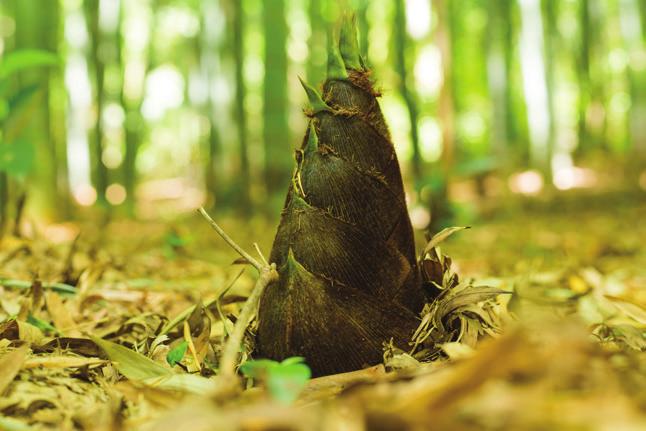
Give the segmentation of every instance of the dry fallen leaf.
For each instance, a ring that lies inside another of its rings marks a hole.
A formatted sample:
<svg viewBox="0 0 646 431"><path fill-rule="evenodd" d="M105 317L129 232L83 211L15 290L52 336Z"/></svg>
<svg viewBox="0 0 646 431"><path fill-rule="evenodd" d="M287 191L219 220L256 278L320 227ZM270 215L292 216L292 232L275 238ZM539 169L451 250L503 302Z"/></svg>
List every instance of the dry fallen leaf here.
<svg viewBox="0 0 646 431"><path fill-rule="evenodd" d="M0 397L21 369L26 361L29 350L28 345L23 345L18 348L0 357Z"/></svg>

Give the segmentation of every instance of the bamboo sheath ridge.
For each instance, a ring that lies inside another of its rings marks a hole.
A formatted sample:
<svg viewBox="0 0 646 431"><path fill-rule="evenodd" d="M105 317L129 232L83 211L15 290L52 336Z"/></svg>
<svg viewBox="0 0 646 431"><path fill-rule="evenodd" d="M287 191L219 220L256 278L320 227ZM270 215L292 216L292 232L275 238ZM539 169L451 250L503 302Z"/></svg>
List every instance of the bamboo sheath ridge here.
<svg viewBox="0 0 646 431"><path fill-rule="evenodd" d="M427 299L421 284L415 253L413 233L406 207L404 190L399 166L386 124L377 101L378 94L371 85L370 74L359 54L355 24L351 18L344 18L338 40L330 36L328 46L328 74L321 93L301 80L311 106L305 111L310 120L301 148L295 154L297 165L290 184L270 258L278 266L279 280L267 287L261 299L259 313L258 352L261 356L279 360L292 356L304 356L315 376L354 370L381 362L384 343L392 339L395 346L405 349L419 322L418 315Z"/></svg>

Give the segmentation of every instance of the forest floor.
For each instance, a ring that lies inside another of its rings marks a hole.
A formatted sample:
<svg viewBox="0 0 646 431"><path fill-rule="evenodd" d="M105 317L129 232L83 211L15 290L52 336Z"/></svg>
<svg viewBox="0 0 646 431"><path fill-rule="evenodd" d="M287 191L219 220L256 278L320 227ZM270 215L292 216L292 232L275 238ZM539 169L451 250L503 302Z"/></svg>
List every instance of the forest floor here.
<svg viewBox="0 0 646 431"><path fill-rule="evenodd" d="M174 222L117 221L101 227L88 223L66 223L32 230L29 238L4 237L0 247L0 429L177 430L288 429L319 430L487 429L646 430L646 357L646 202L641 195L618 195L599 197L572 196L547 204L522 200L495 211L442 243L442 252L450 256L460 278L508 292L486 301L472 300L460 304L464 320L486 313L496 324L481 330L477 345L464 340L442 343L440 359L430 362L418 361L420 356L390 349L384 364L356 372L299 382L287 373L267 372L260 386L245 378L246 390L220 390L216 376L218 359L225 335L229 334L257 276L253 268L233 262L239 257L197 216ZM218 221L245 250L254 251L253 241L268 255L275 225L257 218L245 223L229 217ZM243 357L248 358L252 337L247 336Z"/></svg>

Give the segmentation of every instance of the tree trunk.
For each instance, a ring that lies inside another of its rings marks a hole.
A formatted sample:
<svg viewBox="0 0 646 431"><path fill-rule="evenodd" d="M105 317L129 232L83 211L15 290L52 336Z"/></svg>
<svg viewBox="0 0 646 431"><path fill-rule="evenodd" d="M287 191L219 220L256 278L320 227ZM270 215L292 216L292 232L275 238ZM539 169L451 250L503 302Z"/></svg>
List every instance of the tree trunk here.
<svg viewBox="0 0 646 431"><path fill-rule="evenodd" d="M59 151L65 152L65 143L61 141L60 125L53 123L51 105L52 90L51 83L59 71L51 68L41 68L23 73L17 81L22 87L36 83L41 87L36 96L38 100L33 102L33 113L29 119L28 127L21 131L21 136L31 142L37 148L32 176L35 187L29 188L30 200L47 215L60 216L60 209L66 206L59 199L59 178L56 161L59 160ZM58 52L59 18L59 5L56 1L42 3L34 0L14 0L13 10L16 23L15 42L14 49L39 49L54 52Z"/></svg>
<svg viewBox="0 0 646 431"><path fill-rule="evenodd" d="M507 36L505 26L505 12L502 3L507 0L493 0L488 2L488 13L486 38L487 54L487 74L490 97L492 102L491 133L490 137L491 143L490 147L495 155L501 162L505 159L509 150L508 122L509 108L508 102L509 82L508 68L505 59L505 40Z"/></svg>
<svg viewBox="0 0 646 431"><path fill-rule="evenodd" d="M96 119L92 137L93 142L90 153L92 164L92 176L97 195L97 203L107 207L107 203L105 194L108 183L108 172L106 166L102 163L104 133L103 132L102 118L104 102L104 97L105 61L99 49L102 43L102 35L99 26L99 0L86 0L84 3L88 33L90 37L89 63L92 65L92 71L94 79L94 90L96 114Z"/></svg>
<svg viewBox="0 0 646 431"><path fill-rule="evenodd" d="M223 189L222 160L223 156L222 143L218 121L218 101L212 92L216 77L222 73L221 59L224 49L223 37L226 31L224 12L221 8L218 0L202 1L202 36L199 40L199 54L203 76L205 77L208 87L208 97L206 111L209 121L209 133L205 144L204 169L205 186L208 196L207 202L209 206L222 205Z"/></svg>
<svg viewBox="0 0 646 431"><path fill-rule="evenodd" d="M590 79L590 48L589 44L590 38L590 21L588 0L580 0L579 7L579 15L580 39L579 56L577 64L577 81L579 85L578 112L577 130L578 136L578 149L580 153L590 146L589 132L587 126L587 112L590 101L590 94L591 90Z"/></svg>
<svg viewBox="0 0 646 431"><path fill-rule="evenodd" d="M141 114L141 108L143 100L145 81L145 73L140 83L135 84L126 82L127 77L126 72L130 56L126 42L124 25L128 10L128 4L124 0L120 0L120 18L115 35L121 79L120 103L125 113L123 128L124 136L124 155L121 167L121 173L126 194L125 209L129 217L135 216L136 191L137 180L136 161L140 143L143 137L145 123ZM149 46L144 53L136 53L146 58L145 68L149 68L150 48ZM127 87L140 87L141 91L137 93L127 93Z"/></svg>
<svg viewBox="0 0 646 431"><path fill-rule="evenodd" d="M543 27L545 36L544 40L545 46L544 52L545 64L545 72L547 92L547 103L549 122L549 127L547 145L547 158L546 173L551 185L551 171L550 164L556 144L557 127L556 123L555 88L555 69L557 50L556 48L559 43L559 33L557 24L558 6L557 2L548 1L544 1L542 10L544 17L544 23Z"/></svg>
<svg viewBox="0 0 646 431"><path fill-rule="evenodd" d="M409 87L408 78L409 65L407 63L407 52L410 48L406 31L406 14L404 0L395 0L395 17L393 21L394 53L395 57L394 62L395 69L398 75L398 89L406 105L409 117L410 131L410 137L412 148L412 164L414 180L417 181L421 178L422 172L422 162L420 150L418 131L418 120L419 114L414 91Z"/></svg>
<svg viewBox="0 0 646 431"><path fill-rule="evenodd" d="M291 170L291 154L292 150L287 117L287 55L286 51L287 37L287 27L285 19L285 5L284 0L264 0L263 5L263 20L265 35L265 43L264 58L265 62L263 120L263 134L265 158L264 168L266 189L270 197L286 186L288 177Z"/></svg>
<svg viewBox="0 0 646 431"><path fill-rule="evenodd" d="M245 106L246 88L244 80L244 11L243 6L244 0L231 0L232 5L231 10L231 29L233 40L233 47L235 90L234 115L237 123L239 154L239 162L240 172L236 191L239 196L239 207L245 213L250 212L250 170L248 154L247 117Z"/></svg>
<svg viewBox="0 0 646 431"><path fill-rule="evenodd" d="M455 133L455 108L452 67L453 59L452 34L453 16L450 3L444 0L433 1L438 19L436 38L442 61L442 74L443 78L438 103L438 118L442 128L441 179L433 191L430 205L431 221L428 227L429 234L437 233L452 216L452 211L449 203L448 190L454 159Z"/></svg>
<svg viewBox="0 0 646 431"><path fill-rule="evenodd" d="M635 61L629 61L626 70L631 102L631 107L628 113L627 126L627 141L622 153L626 156L631 146L642 154L646 154L646 124L643 120L646 116L646 78L642 70L635 66ZM642 1L625 0L619 8L621 30L624 42L629 58L633 57L642 49L645 42L643 28L646 22L640 22L640 16L646 7L639 8L638 4L643 3ZM643 34L636 31L641 25Z"/></svg>
<svg viewBox="0 0 646 431"><path fill-rule="evenodd" d="M507 107L506 116L506 135L510 146L519 154L518 148L520 143L522 133L515 102L515 91L517 84L514 74L515 45L516 33L514 25L513 0L499 0L501 8L502 23L503 29L503 47L505 70L505 75L507 79L507 84L505 88L505 101Z"/></svg>

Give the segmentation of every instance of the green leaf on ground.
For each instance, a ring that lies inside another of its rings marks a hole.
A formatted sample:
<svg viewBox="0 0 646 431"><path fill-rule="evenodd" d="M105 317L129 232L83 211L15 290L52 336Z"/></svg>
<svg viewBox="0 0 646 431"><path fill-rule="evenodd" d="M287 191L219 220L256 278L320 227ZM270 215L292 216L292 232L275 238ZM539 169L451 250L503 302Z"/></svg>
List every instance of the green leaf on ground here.
<svg viewBox="0 0 646 431"><path fill-rule="evenodd" d="M162 365L143 355L121 345L95 337L90 338L105 352L108 357L114 364L118 371L127 378L133 380L143 380L171 375L172 371Z"/></svg>
<svg viewBox="0 0 646 431"><path fill-rule="evenodd" d="M27 318L27 323L28 323L36 327L46 334L57 334L58 330L54 326L48 322L41 319L31 314Z"/></svg>
<svg viewBox="0 0 646 431"><path fill-rule="evenodd" d="M169 365L173 366L182 360L187 350L188 346L188 342L185 340L179 344L168 352L166 359Z"/></svg>
<svg viewBox="0 0 646 431"><path fill-rule="evenodd" d="M239 368L246 377L258 379L264 382L269 392L274 399L285 404L290 404L296 399L311 377L311 370L304 362L304 358L300 357L290 357L281 362L263 359L247 361Z"/></svg>

